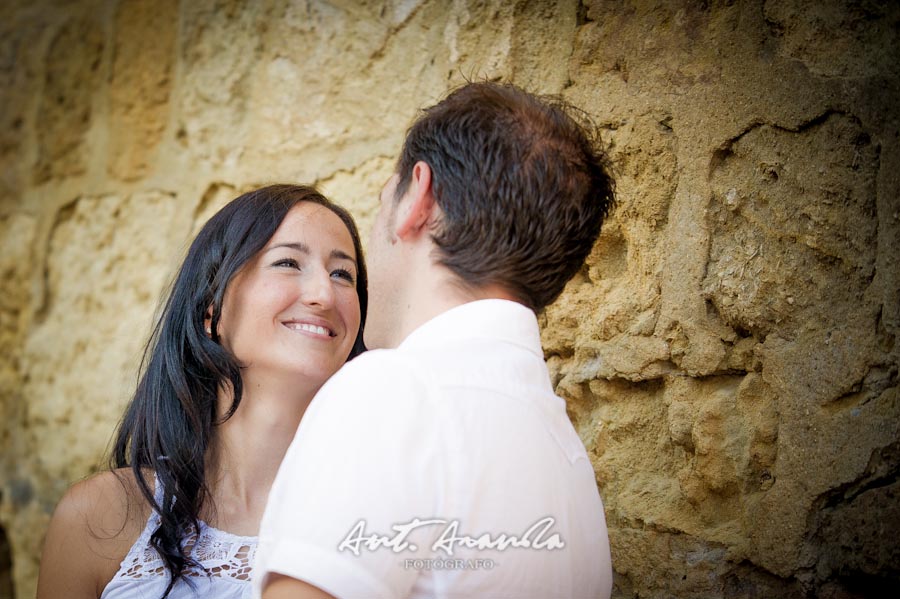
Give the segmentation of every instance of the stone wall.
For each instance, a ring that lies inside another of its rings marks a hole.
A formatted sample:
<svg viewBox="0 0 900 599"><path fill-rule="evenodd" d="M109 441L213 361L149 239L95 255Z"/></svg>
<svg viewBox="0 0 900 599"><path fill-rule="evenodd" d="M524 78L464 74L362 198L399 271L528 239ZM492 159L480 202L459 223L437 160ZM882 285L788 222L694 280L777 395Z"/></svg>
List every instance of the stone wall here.
<svg viewBox="0 0 900 599"><path fill-rule="evenodd" d="M617 597L855 597L875 593L900 579L900 407L898 388L900 192L900 13L895 4L862 0L701 1L301 0L13 1L0 4L0 540L19 597L33 597L42 533L64 488L98 468L135 380L140 354L162 293L194 232L214 210L246 188L275 181L313 182L353 211L365 231L414 111L467 78L503 78L541 92L560 94L595 116L616 164L620 204L585 267L541 318L547 362L595 466L610 528Z"/></svg>

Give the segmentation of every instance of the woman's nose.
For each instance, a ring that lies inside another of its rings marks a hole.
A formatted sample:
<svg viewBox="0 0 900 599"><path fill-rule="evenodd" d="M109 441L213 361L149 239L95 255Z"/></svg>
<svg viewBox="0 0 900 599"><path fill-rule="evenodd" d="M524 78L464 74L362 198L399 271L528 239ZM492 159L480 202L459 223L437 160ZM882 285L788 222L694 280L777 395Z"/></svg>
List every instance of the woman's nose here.
<svg viewBox="0 0 900 599"><path fill-rule="evenodd" d="M310 272L301 282L301 296L304 302L309 305L317 305L323 307L331 307L334 302L334 292L333 283L329 271L322 269L317 269L313 272Z"/></svg>

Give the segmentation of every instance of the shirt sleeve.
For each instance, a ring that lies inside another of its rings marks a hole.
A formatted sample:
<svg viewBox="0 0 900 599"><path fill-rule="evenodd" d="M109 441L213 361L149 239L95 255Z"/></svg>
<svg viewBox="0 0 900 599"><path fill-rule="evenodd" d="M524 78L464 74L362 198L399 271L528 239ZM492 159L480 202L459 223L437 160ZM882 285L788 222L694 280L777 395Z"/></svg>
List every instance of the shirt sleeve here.
<svg viewBox="0 0 900 599"><path fill-rule="evenodd" d="M260 542L254 576L255 595L259 598L267 573L278 573L308 582L339 598L366 597L401 597L408 594L419 572L406 562L425 554L435 527L426 522L435 514L440 440L437 413L419 374L389 350L364 353L344 367L324 385L309 406L272 486L260 530Z"/></svg>

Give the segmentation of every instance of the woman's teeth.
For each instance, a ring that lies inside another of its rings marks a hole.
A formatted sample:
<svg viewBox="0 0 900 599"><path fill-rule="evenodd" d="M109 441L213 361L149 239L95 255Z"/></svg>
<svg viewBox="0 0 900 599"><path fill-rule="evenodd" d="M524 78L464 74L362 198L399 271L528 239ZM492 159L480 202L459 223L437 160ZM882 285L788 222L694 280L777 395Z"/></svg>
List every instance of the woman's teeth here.
<svg viewBox="0 0 900 599"><path fill-rule="evenodd" d="M330 331L324 327L310 324L302 323L287 323L287 327L293 330L298 330L311 332L316 334L332 336Z"/></svg>

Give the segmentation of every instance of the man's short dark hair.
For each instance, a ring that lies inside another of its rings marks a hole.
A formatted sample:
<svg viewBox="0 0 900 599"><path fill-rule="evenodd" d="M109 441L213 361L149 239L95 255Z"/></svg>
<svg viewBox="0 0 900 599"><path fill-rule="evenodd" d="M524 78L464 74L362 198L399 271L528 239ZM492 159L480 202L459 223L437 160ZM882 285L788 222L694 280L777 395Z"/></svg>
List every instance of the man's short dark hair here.
<svg viewBox="0 0 900 599"><path fill-rule="evenodd" d="M461 86L436 105L426 109L408 132L398 164L398 197L407 190L414 164L423 160L432 169L432 189L444 216L431 235L438 249L438 260L472 288L497 283L537 312L559 297L566 283L581 267L598 236L603 221L614 203L614 183L595 131L588 118L559 99L535 96L510 84L479 82Z"/></svg>

